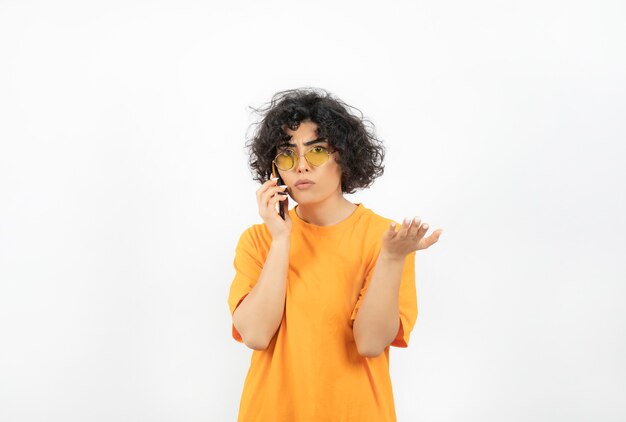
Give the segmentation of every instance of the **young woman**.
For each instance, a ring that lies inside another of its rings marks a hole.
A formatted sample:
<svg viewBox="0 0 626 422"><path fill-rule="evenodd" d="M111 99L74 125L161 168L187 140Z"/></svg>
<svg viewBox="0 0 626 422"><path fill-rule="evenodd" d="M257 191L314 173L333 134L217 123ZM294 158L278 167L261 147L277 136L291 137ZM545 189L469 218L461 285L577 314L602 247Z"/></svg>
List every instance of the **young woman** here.
<svg viewBox="0 0 626 422"><path fill-rule="evenodd" d="M389 371L389 346L408 347L409 337L417 317L414 259L417 250L426 249L439 239L441 228L425 238L429 226L416 217L399 224L378 215L360 203L351 203L343 195L368 186L383 172L384 149L375 136L345 103L324 90L308 88L278 92L266 108L257 110L263 117L250 142L251 156L250 165L262 186L255 192L262 223L249 226L239 238L234 259L236 273L231 285L228 302L233 321L232 337L254 350L242 393L238 420L247 422L330 421L380 422L397 420ZM294 208L288 209L289 197L298 203ZM285 183L280 186L272 171ZM278 208L283 205L284 220Z"/></svg>

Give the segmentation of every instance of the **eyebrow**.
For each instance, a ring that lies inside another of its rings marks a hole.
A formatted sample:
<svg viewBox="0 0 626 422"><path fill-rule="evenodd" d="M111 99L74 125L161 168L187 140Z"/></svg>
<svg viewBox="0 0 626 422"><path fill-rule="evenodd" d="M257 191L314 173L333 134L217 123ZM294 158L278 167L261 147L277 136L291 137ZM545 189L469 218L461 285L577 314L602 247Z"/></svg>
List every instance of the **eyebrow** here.
<svg viewBox="0 0 626 422"><path fill-rule="evenodd" d="M316 138L318 139L311 140L304 143L303 145L306 146L318 143L326 143L328 139L324 138ZM286 143L279 146L282 147L291 146L296 147L297 145L293 143Z"/></svg>

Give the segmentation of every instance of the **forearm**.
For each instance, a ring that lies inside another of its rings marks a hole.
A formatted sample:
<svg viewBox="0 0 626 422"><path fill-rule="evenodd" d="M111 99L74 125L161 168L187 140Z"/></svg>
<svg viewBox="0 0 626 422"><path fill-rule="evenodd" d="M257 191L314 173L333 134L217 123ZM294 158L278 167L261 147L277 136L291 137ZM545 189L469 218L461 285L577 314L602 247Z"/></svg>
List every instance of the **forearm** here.
<svg viewBox="0 0 626 422"><path fill-rule="evenodd" d="M399 317L399 294L401 278L405 260L388 256L381 252L378 259L368 288L362 300L353 325L353 332L359 353L363 356L371 357L378 356L394 339L398 331L400 322Z"/></svg>
<svg viewBox="0 0 626 422"><path fill-rule="evenodd" d="M290 246L290 239L273 240L259 279L254 287L239 305L233 315L233 323L247 346L257 350L265 349L281 323L284 314Z"/></svg>

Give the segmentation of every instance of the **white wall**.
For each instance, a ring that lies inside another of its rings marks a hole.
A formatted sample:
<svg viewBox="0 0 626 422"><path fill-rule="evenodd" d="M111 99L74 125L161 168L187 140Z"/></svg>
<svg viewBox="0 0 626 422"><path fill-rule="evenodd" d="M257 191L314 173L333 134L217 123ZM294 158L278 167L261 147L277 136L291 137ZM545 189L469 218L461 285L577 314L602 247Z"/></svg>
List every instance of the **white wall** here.
<svg viewBox="0 0 626 422"><path fill-rule="evenodd" d="M303 86L322 86L363 111L387 146L386 172L370 189L347 197L389 218L419 215L434 228L445 228L440 242L417 255L418 320L408 349L391 348L391 367L398 421L620 421L626 419L625 207L626 73L626 7L619 1L486 1L392 2L219 2L85 2L3 1L0 5L0 413L1 421L235 421L251 350L233 340L227 303L235 244L244 228L261 221L244 147L246 132L254 119L247 106L262 106L276 91Z"/></svg>

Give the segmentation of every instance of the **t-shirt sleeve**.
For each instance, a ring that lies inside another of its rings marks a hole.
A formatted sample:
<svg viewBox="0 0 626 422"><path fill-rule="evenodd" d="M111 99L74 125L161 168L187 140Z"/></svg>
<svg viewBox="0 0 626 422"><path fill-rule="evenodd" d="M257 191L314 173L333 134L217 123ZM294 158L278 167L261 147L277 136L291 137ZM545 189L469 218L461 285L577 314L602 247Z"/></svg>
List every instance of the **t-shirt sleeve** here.
<svg viewBox="0 0 626 422"><path fill-rule="evenodd" d="M233 263L235 271L235 275L230 287L228 302L231 316L231 320L234 313L237 307L252 289L260 277L263 267L258 248L256 247L252 236L251 229L247 229L240 237L236 249ZM243 343L242 336L231 322L232 328L232 337L238 342Z"/></svg>
<svg viewBox="0 0 626 422"><path fill-rule="evenodd" d="M408 347L409 338L416 321L418 312L415 279L415 262L416 250L406 256L401 279L399 293L399 312L400 322L398 331L395 338L390 345L404 348ZM353 326L358 310L371 281L378 256L376 253L373 263L366 276L366 278L350 318Z"/></svg>

